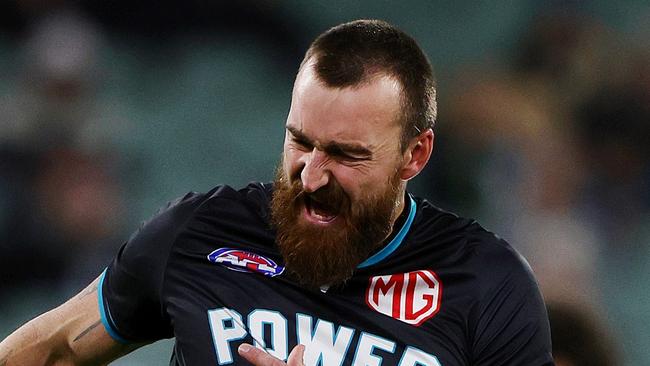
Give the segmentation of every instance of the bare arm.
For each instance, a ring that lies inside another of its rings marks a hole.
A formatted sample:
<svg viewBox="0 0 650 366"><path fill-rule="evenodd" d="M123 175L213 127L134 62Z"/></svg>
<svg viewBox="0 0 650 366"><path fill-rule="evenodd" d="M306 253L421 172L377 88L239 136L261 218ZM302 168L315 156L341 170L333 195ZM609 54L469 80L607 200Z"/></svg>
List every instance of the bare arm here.
<svg viewBox="0 0 650 366"><path fill-rule="evenodd" d="M21 327L0 343L0 366L85 365L104 365L113 360L134 350L143 345L123 345L112 339L105 330L100 317L97 296L99 277L85 289L62 305L32 320Z"/></svg>

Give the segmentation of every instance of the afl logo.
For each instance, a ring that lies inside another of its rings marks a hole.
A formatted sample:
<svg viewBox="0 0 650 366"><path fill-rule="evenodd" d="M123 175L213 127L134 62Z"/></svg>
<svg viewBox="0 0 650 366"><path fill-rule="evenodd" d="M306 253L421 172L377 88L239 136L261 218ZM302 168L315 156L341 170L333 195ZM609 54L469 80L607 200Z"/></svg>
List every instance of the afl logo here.
<svg viewBox="0 0 650 366"><path fill-rule="evenodd" d="M211 262L224 265L227 268L234 271L243 272L256 272L270 277L274 277L283 273L285 267L277 265L273 260L257 254L242 250L230 248L219 248L208 255L207 259Z"/></svg>
<svg viewBox="0 0 650 366"><path fill-rule="evenodd" d="M442 285L434 272L430 270L419 270L412 272L371 277L366 294L366 303L372 309L378 312L415 326L419 326L424 322L432 317L439 311L442 294Z"/></svg>

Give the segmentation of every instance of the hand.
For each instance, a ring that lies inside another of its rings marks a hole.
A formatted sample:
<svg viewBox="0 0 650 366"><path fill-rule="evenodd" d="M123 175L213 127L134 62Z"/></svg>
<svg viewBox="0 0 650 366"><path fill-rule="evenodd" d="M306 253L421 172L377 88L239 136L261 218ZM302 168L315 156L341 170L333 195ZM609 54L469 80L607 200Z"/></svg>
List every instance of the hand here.
<svg viewBox="0 0 650 366"><path fill-rule="evenodd" d="M244 343L238 347L238 353L249 362L256 366L304 366L303 358L305 350L305 346L300 344L295 347L294 348L289 355L286 363L258 348L252 346L252 345Z"/></svg>

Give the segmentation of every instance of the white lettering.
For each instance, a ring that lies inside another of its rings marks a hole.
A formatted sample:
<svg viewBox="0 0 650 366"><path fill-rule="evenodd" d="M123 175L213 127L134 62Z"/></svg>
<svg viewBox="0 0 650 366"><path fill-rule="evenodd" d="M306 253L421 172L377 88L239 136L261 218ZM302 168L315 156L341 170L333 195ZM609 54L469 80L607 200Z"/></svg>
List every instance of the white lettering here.
<svg viewBox="0 0 650 366"><path fill-rule="evenodd" d="M281 360L286 360L288 356L288 344L287 321L282 314L276 311L256 309L248 315L248 324L250 333L254 340L255 346L265 349L268 353ZM270 325L271 329L271 340L272 344L270 347L260 342L264 342L265 337L265 333L264 325Z"/></svg>
<svg viewBox="0 0 650 366"><path fill-rule="evenodd" d="M272 355L283 361L287 360L289 348L287 319L280 312L263 309L255 309L247 316L248 328L238 311L226 308L208 310L208 317L218 364L225 365L233 363L233 353L237 343L246 337L249 331L255 346L264 349ZM304 361L306 366L330 365L342 365L348 354L355 330L344 326L337 326L335 332L335 324L318 318L315 325L313 316L297 313L296 318L297 342L306 346ZM352 362L352 366L381 366L383 359L381 353L375 353L379 350L385 353L394 353L396 349L396 342L365 332L360 335ZM442 366L436 357L417 348L408 346L402 355L399 366ZM265 344L265 339L270 341L270 345ZM270 335L265 333L270 329Z"/></svg>
<svg viewBox="0 0 650 366"><path fill-rule="evenodd" d="M240 314L233 310L224 308L207 311L215 349L219 365L229 364L233 362L232 351L231 353L230 342L244 338L247 333L244 328L242 318ZM225 323L231 323L228 325Z"/></svg>
<svg viewBox="0 0 650 366"><path fill-rule="evenodd" d="M437 358L434 356L418 349L413 347L408 346L405 351L399 364L399 366L441 366L441 365Z"/></svg>
<svg viewBox="0 0 650 366"><path fill-rule="evenodd" d="M341 365L343 362L354 333L353 329L339 325L335 335L334 330L334 324L330 322L318 319L314 330L312 327L313 317L303 314L297 314L297 331L298 343L306 346L304 358L305 365L309 366L314 365Z"/></svg>
<svg viewBox="0 0 650 366"><path fill-rule="evenodd" d="M221 257L217 257L215 261L217 263L230 263L234 265L235 265L239 264L239 260L236 256L229 254L228 255Z"/></svg>
<svg viewBox="0 0 650 366"><path fill-rule="evenodd" d="M353 364L353 366L380 366L383 360L384 359L380 356L373 353L376 348L392 353L395 351L396 344L389 340L367 333L362 333L362 334L359 340Z"/></svg>

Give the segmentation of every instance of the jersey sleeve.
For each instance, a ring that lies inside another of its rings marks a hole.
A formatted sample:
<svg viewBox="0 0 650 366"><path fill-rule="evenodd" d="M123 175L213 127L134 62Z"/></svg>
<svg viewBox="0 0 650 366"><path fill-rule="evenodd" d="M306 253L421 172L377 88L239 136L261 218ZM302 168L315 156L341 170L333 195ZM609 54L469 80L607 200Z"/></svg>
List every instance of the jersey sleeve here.
<svg viewBox="0 0 650 366"><path fill-rule="evenodd" d="M474 365L481 366L511 365L542 366L554 365L552 357L550 331L546 309L536 281L525 259L504 243L495 253L491 253L482 264L485 271L483 275L491 279L490 283L494 284L486 289L478 306L473 343L473 353Z"/></svg>
<svg viewBox="0 0 650 366"><path fill-rule="evenodd" d="M178 235L201 202L203 195L191 193L169 204L141 226L121 248L115 258L101 275L98 291L100 313L103 325L112 338L121 343L131 343L151 341L172 337L173 333L165 310L162 294L166 264L172 247Z"/></svg>

